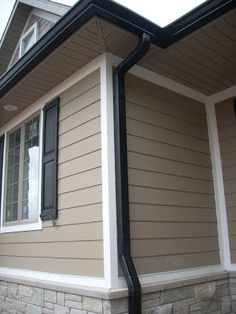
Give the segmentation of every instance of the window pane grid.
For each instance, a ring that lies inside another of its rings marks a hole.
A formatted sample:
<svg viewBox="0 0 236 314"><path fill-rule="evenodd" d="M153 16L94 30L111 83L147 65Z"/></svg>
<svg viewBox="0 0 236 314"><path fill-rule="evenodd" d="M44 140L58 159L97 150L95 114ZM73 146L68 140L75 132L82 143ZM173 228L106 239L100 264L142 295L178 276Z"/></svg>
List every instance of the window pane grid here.
<svg viewBox="0 0 236 314"><path fill-rule="evenodd" d="M39 118L38 116L25 125L25 133L24 160L23 180L22 203L22 219L36 219L38 210L37 206L38 198L38 190L37 185L38 179L39 157Z"/></svg>
<svg viewBox="0 0 236 314"><path fill-rule="evenodd" d="M39 195L38 191L39 169L39 115L23 125L18 129L10 134L8 138L8 149L6 179L5 206L5 223L18 223L21 221L32 221L38 219L38 205Z"/></svg>
<svg viewBox="0 0 236 314"><path fill-rule="evenodd" d="M6 222L15 221L18 219L18 200L19 178L19 168L20 150L21 130L19 129L9 135L9 145L7 175L7 187L6 210Z"/></svg>

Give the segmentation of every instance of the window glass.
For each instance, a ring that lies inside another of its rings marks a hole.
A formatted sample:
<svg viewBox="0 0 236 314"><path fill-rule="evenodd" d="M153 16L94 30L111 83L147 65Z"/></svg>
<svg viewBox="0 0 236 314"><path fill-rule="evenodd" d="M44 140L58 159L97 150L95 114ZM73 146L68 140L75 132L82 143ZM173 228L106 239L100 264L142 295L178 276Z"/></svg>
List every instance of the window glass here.
<svg viewBox="0 0 236 314"><path fill-rule="evenodd" d="M19 128L8 136L8 149L7 162L6 179L5 208L5 223L19 223L22 221L30 221L37 220L38 216L39 184L38 186L39 178L39 115L28 122L24 124Z"/></svg>
<svg viewBox="0 0 236 314"><path fill-rule="evenodd" d="M37 117L25 125L25 134L24 157L23 185L22 210L22 219L28 219L32 220L37 219L38 211L38 191L39 169L39 117Z"/></svg>
<svg viewBox="0 0 236 314"><path fill-rule="evenodd" d="M22 40L21 51L21 55L25 54L33 45L35 41L35 28L33 28L31 32L25 36Z"/></svg>
<svg viewBox="0 0 236 314"><path fill-rule="evenodd" d="M18 129L9 136L9 147L8 151L7 172L7 182L6 205L6 222L9 222L14 221L18 219L18 201L19 179L19 169L20 153L21 131L22 130Z"/></svg>

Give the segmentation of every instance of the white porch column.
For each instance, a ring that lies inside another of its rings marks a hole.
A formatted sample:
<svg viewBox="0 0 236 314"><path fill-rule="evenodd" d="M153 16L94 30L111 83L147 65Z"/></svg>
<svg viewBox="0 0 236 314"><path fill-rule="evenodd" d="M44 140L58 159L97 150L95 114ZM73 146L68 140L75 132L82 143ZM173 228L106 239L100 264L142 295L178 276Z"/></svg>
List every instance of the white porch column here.
<svg viewBox="0 0 236 314"><path fill-rule="evenodd" d="M229 237L228 228L227 214L225 197L223 176L221 159L219 141L218 133L216 115L215 108L215 104L209 97L205 104L207 117L208 131L210 148L211 156L214 187L215 194L216 212L217 219L218 235L219 242L220 256L222 266L225 270L229 270L231 262L230 257Z"/></svg>

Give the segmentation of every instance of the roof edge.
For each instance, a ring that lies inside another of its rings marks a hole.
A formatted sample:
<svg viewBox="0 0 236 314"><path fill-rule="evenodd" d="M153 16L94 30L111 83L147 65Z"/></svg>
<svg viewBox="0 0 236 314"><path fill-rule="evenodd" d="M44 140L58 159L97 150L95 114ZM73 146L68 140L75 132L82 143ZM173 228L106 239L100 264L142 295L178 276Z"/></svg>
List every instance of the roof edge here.
<svg viewBox="0 0 236 314"><path fill-rule="evenodd" d="M98 16L131 32L139 36L144 32L148 34L151 38L152 43L162 48L165 48L206 24L236 7L236 0L209 0L171 24L164 28L161 28L153 23L124 7L112 1L96 0L81 0L74 6L49 30L47 34L40 39L14 66L0 78L0 98L4 95L36 66L69 37L94 16Z"/></svg>

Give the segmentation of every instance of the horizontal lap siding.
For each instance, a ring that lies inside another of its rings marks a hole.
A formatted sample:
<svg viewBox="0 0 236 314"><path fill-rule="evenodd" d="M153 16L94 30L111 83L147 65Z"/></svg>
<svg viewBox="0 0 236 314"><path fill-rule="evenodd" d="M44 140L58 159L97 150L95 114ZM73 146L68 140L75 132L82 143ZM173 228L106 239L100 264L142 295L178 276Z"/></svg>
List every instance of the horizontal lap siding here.
<svg viewBox="0 0 236 314"><path fill-rule="evenodd" d="M233 101L233 99L230 99L223 102L216 104L216 110L218 129L222 162L224 183L226 202L228 221L230 243L231 257L232 262L236 264L236 234L235 230L236 224L236 119Z"/></svg>
<svg viewBox="0 0 236 314"><path fill-rule="evenodd" d="M58 204L59 214L55 227L51 226L51 222L45 222L42 230L30 232L9 233L0 235L0 266L68 274L103 277L103 248L102 227L101 164L100 87L100 76L99 71L95 71L60 95L61 101L59 123L59 144L58 193Z"/></svg>
<svg viewBox="0 0 236 314"><path fill-rule="evenodd" d="M129 191L132 245L132 253L138 272L143 274L219 264L219 254L212 174L205 110L204 105L138 78L128 76L127 81L126 102L128 153Z"/></svg>

